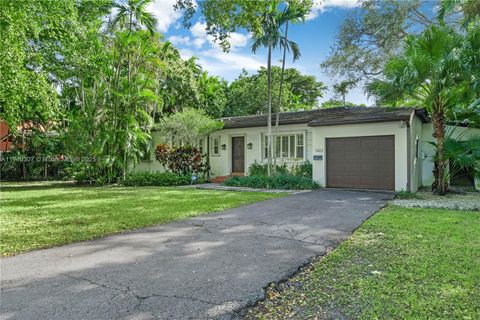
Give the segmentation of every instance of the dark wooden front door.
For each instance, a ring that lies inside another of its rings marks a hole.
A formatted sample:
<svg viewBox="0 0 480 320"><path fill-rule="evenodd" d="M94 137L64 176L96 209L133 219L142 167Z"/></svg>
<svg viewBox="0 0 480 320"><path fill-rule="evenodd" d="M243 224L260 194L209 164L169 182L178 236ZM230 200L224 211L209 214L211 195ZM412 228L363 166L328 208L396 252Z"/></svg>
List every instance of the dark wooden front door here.
<svg viewBox="0 0 480 320"><path fill-rule="evenodd" d="M245 170L244 165L245 160L244 159L244 137L232 137L232 173L244 173Z"/></svg>
<svg viewBox="0 0 480 320"><path fill-rule="evenodd" d="M394 190L395 184L395 151L394 136L372 136L366 137L330 138L326 139L327 181L327 186L332 187L388 190Z"/></svg>

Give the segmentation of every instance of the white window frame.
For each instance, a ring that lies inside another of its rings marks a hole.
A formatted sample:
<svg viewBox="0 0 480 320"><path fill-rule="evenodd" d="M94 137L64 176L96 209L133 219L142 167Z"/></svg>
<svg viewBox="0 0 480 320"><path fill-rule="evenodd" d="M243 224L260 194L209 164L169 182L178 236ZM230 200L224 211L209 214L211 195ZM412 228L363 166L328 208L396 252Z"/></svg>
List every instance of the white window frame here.
<svg viewBox="0 0 480 320"><path fill-rule="evenodd" d="M277 159L291 161L297 161L305 159L305 133L297 132L290 132L286 133L280 133L276 135L276 139L280 139L280 150L275 150L277 154ZM263 138L263 142L262 155L264 160L268 159L268 135L264 133ZM283 149L283 141L284 137L287 137L287 156L285 157L281 156L286 152ZM291 143L291 139L292 135L294 138L294 144L293 148L294 152L294 157L290 157L292 150ZM297 151L299 147L302 147L302 156L297 158ZM298 138L300 135L302 138L302 143L300 146L298 143Z"/></svg>
<svg viewBox="0 0 480 320"><path fill-rule="evenodd" d="M197 147L200 153L203 154L204 154L204 139L202 138L200 139L199 139L197 143Z"/></svg>
<svg viewBox="0 0 480 320"><path fill-rule="evenodd" d="M219 136L215 136L217 137L212 137L212 155L215 156L220 156L221 142L221 137ZM218 141L217 150L217 152L215 152L216 144L215 146L215 141Z"/></svg>

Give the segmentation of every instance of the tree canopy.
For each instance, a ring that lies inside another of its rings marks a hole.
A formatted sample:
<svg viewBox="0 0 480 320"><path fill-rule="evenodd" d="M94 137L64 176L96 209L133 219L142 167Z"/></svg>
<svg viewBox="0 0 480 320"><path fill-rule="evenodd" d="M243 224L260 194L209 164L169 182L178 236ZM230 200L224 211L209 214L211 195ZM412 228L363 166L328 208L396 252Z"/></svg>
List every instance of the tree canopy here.
<svg viewBox="0 0 480 320"><path fill-rule="evenodd" d="M224 116L233 116L266 113L267 109L267 99L266 95L267 83L267 70L263 67L254 74L250 74L244 70L228 87L227 94L227 101L224 113ZM327 87L321 82L317 81L315 77L310 75L305 75L293 68L285 68L282 102L282 112L288 111L309 110L318 106L318 98L322 97ZM272 91L276 94L279 90L280 82L281 68L274 66L272 69Z"/></svg>

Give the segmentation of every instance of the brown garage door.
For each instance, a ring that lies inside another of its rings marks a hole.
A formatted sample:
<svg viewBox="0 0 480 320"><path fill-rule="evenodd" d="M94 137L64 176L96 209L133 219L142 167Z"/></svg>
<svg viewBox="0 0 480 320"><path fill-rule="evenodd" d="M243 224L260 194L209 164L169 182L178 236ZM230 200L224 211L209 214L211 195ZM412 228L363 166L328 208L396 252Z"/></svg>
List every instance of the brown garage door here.
<svg viewBox="0 0 480 320"><path fill-rule="evenodd" d="M333 187L385 190L394 190L395 183L394 162L394 136L373 136L368 137L330 138L326 139L326 143L327 187Z"/></svg>

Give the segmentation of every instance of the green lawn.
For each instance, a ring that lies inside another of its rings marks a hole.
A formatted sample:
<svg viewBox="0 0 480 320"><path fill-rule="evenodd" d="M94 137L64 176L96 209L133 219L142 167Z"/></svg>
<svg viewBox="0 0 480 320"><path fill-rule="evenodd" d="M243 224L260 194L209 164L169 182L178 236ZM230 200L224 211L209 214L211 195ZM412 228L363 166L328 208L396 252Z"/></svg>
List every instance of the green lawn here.
<svg viewBox="0 0 480 320"><path fill-rule="evenodd" d="M1 255L9 255L34 249L43 248L89 239L105 235L150 225L158 224L234 207L263 200L284 196L284 194L241 192L230 192L177 188L151 187L83 187L60 185L53 186L46 183L27 184L0 184L0 245Z"/></svg>
<svg viewBox="0 0 480 320"><path fill-rule="evenodd" d="M248 318L273 319L462 319L480 319L480 212L431 209L409 209L389 206L363 224L352 237L322 259L317 261L285 283L271 288L267 293L267 300L248 311Z"/></svg>

